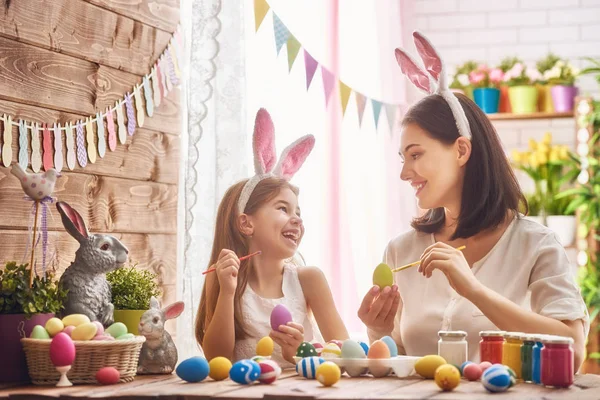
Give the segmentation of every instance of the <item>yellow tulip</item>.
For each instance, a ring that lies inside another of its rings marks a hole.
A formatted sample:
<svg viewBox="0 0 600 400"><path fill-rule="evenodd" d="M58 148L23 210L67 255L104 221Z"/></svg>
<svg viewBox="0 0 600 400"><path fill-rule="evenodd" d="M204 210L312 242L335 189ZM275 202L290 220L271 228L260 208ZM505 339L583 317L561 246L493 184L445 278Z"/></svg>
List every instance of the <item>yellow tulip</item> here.
<svg viewBox="0 0 600 400"><path fill-rule="evenodd" d="M522 160L521 158L521 154L519 151L515 150L513 150L511 154L511 157L513 161L515 164L519 164Z"/></svg>
<svg viewBox="0 0 600 400"><path fill-rule="evenodd" d="M559 155L560 159L565 160L569 158L569 147L567 146L561 146L560 150L559 151Z"/></svg>
<svg viewBox="0 0 600 400"><path fill-rule="evenodd" d="M540 153L548 154L550 150L550 147L546 144L544 143L540 143L537 148L537 152Z"/></svg>
<svg viewBox="0 0 600 400"><path fill-rule="evenodd" d="M537 153L530 153L528 158L529 164L532 168L537 168L539 164L538 162Z"/></svg>
<svg viewBox="0 0 600 400"><path fill-rule="evenodd" d="M555 162L560 160L560 154L558 149L554 149L554 148L550 151L549 160L551 162Z"/></svg>
<svg viewBox="0 0 600 400"><path fill-rule="evenodd" d="M540 165L545 164L548 162L548 158L547 153L543 152L537 152L536 154L537 160Z"/></svg>
<svg viewBox="0 0 600 400"><path fill-rule="evenodd" d="M552 143L552 134L549 132L548 132L544 134L543 141L544 144L549 145Z"/></svg>
<svg viewBox="0 0 600 400"><path fill-rule="evenodd" d="M530 150L536 150L537 146L537 142L532 138L530 138L529 141L529 146Z"/></svg>

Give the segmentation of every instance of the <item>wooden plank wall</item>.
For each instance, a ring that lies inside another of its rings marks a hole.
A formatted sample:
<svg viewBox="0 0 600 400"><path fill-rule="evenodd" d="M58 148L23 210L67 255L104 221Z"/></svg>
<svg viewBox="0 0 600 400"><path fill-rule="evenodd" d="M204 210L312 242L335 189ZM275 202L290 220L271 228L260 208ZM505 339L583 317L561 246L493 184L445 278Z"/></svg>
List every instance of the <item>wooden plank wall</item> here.
<svg viewBox="0 0 600 400"><path fill-rule="evenodd" d="M179 0L0 0L0 113L39 122L69 122L103 111L139 83L166 46L179 21ZM177 238L177 198L180 138L179 89L174 89L141 128L113 153L108 148L106 156L83 169L78 166L69 172L66 165L53 193L55 197L70 204L80 212L92 233L110 233L124 242L130 248L130 259L157 273L163 290L163 302L175 301ZM24 255L31 204L25 201L18 181L7 168L0 166L0 264L10 260L22 261ZM72 261L78 245L63 229L58 213L53 205L49 222L49 248L56 256L54 265L60 274ZM18 134L16 126L13 130L13 163L18 159ZM168 330L174 333L174 322Z"/></svg>

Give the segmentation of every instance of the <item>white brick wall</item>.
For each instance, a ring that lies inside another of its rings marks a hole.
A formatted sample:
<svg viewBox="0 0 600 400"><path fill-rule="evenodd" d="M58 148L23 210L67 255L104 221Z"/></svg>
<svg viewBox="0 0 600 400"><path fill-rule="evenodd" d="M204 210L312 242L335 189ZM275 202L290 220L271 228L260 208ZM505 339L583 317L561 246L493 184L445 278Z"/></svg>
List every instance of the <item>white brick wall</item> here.
<svg viewBox="0 0 600 400"><path fill-rule="evenodd" d="M469 59L494 64L507 56L519 56L527 62L534 63L551 51L562 57L569 59L580 68L587 64L581 57L600 58L600 0L415 0L414 15L407 16L405 22L410 30L418 29L430 38L450 68ZM506 149L526 149L529 138L540 140L545 132L552 132L555 142L575 147L575 123L573 119L556 119L552 120L532 120L498 121L494 123ZM600 92L597 82L591 77L581 77L578 82L580 93L589 93L597 96ZM522 185L527 188L526 178Z"/></svg>

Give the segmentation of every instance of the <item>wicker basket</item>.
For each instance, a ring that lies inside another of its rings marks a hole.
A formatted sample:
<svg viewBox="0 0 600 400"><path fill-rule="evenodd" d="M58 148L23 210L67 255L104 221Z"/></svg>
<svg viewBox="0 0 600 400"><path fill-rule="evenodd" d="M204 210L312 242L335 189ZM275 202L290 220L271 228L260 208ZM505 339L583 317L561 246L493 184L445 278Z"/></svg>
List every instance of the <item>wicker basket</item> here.
<svg viewBox="0 0 600 400"><path fill-rule="evenodd" d="M144 336L137 336L133 339L109 341L74 341L76 349L75 361L67 375L70 381L75 384L93 384L97 383L95 376L99 369L105 367L115 367L120 373L120 382L132 382L136 374L140 351L145 340ZM26 355L29 375L33 383L37 385L52 385L58 382L60 375L50 360L49 351L51 340L45 339L22 338L21 342Z"/></svg>

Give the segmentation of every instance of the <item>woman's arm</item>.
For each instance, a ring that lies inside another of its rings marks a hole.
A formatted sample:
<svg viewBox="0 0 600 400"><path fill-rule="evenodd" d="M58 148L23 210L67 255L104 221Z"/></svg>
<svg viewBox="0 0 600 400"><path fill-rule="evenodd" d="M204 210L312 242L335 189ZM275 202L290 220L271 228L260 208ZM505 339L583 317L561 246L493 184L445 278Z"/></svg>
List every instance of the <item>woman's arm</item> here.
<svg viewBox="0 0 600 400"><path fill-rule="evenodd" d="M307 303L314 315L317 323L325 341L336 340L344 340L349 338L347 330L335 306L330 288L322 271L315 267L302 267L298 269L298 275Z"/></svg>

